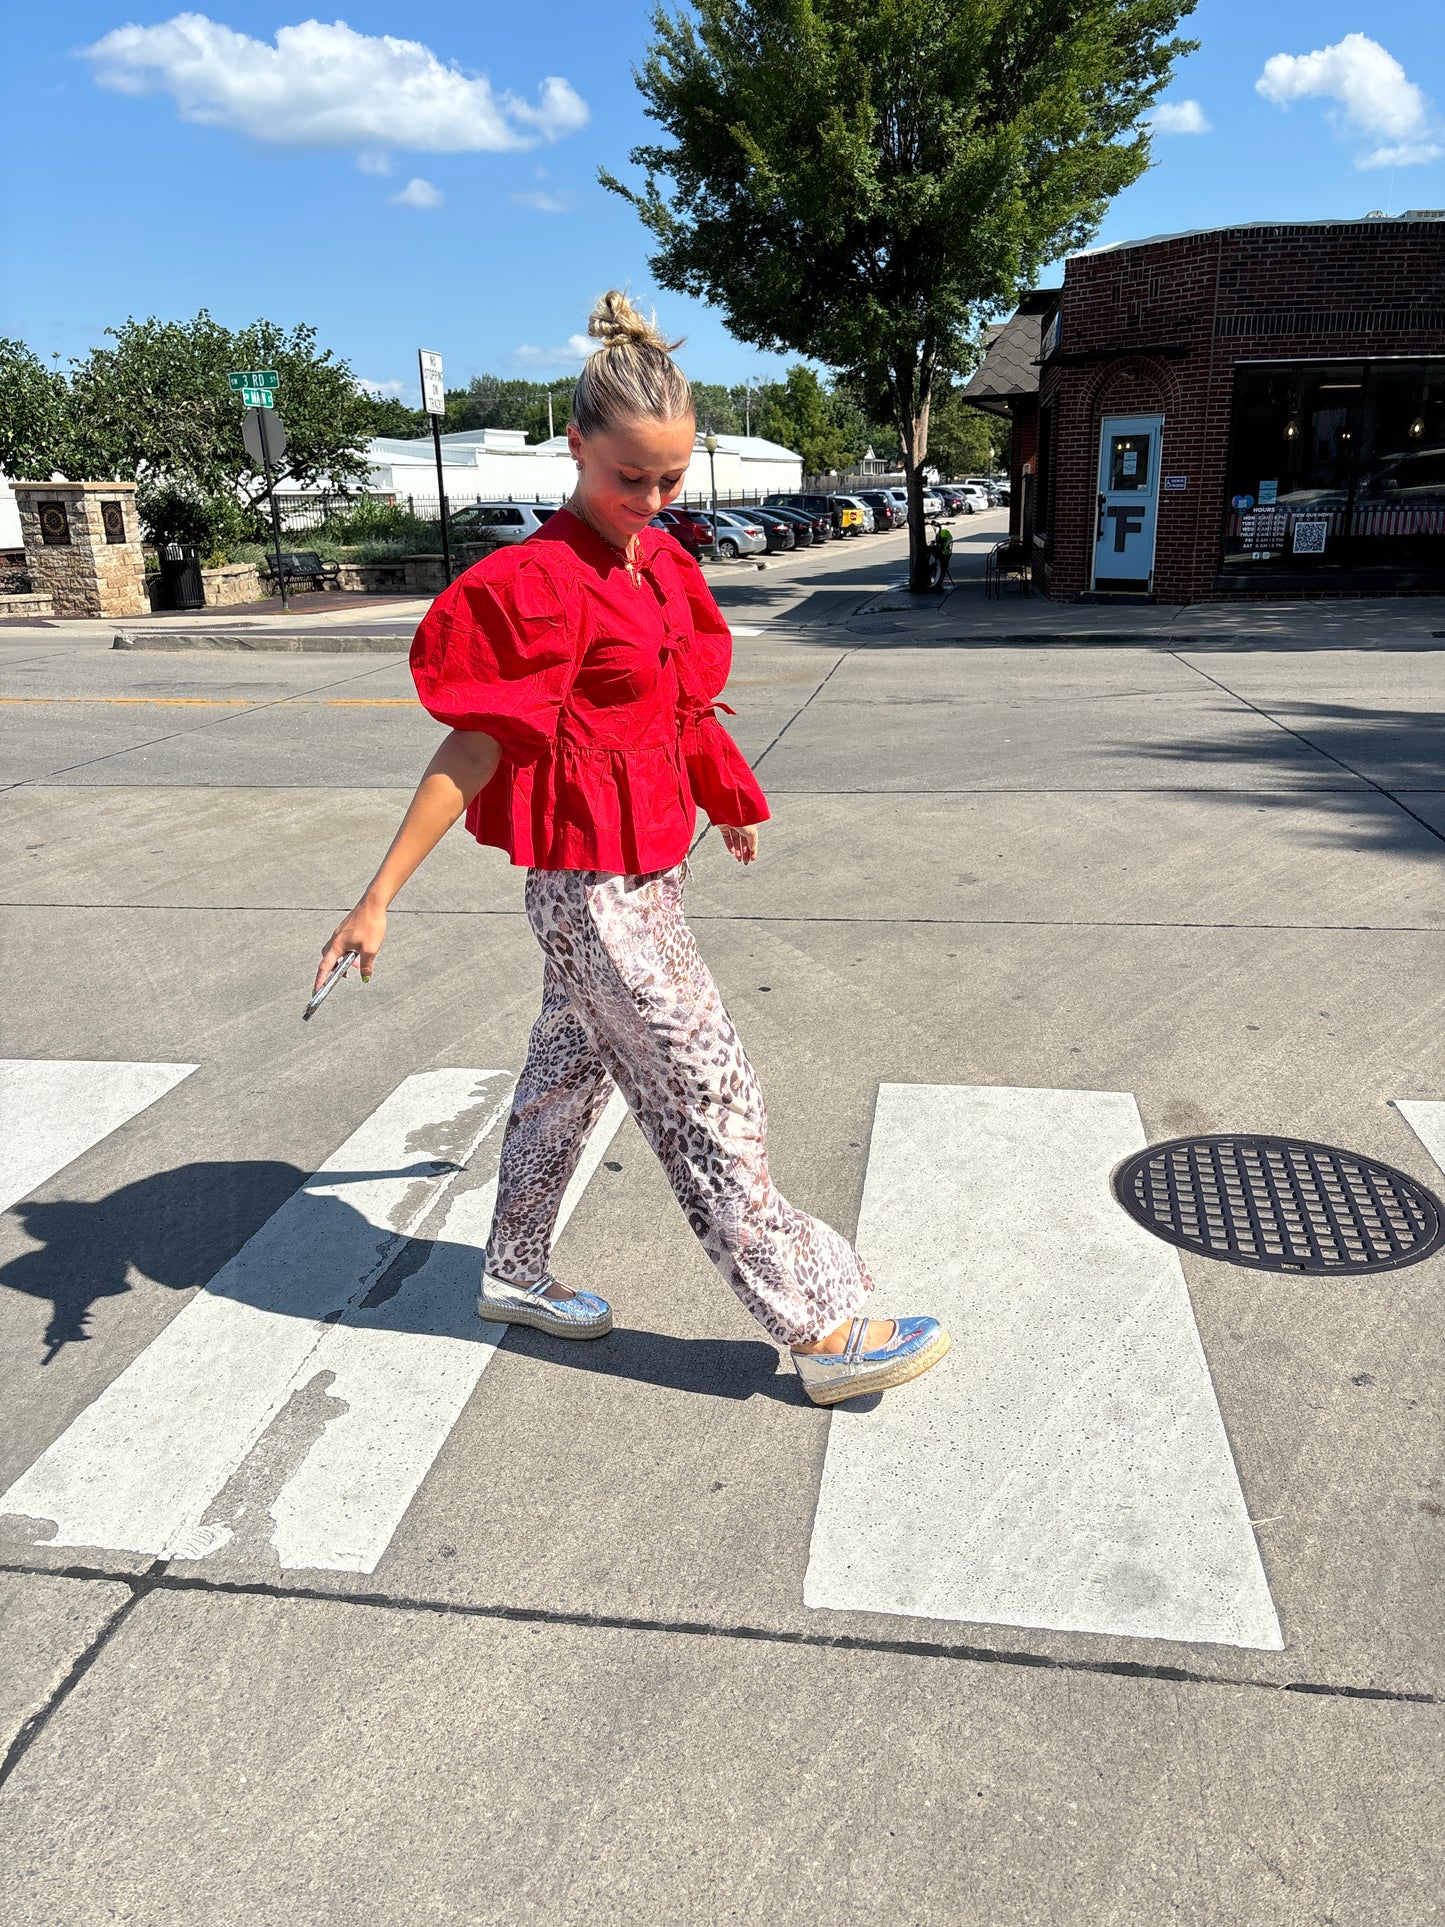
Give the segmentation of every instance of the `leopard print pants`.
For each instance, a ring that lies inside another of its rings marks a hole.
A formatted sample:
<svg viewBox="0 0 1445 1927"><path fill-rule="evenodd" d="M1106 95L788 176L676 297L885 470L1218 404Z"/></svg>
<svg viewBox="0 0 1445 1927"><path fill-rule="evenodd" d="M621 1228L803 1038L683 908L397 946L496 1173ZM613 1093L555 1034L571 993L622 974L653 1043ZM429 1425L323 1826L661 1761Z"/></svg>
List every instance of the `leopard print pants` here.
<svg viewBox="0 0 1445 1927"><path fill-rule="evenodd" d="M773 1338L787 1344L810 1343L858 1312L874 1281L846 1238L783 1200L768 1173L765 1104L757 1079L683 915L684 866L646 876L530 870L526 881L526 910L545 957L543 998L505 1135L485 1268L510 1284L534 1283L546 1275L557 1210L586 1142L615 1086L621 1089L704 1250L750 1313Z"/></svg>

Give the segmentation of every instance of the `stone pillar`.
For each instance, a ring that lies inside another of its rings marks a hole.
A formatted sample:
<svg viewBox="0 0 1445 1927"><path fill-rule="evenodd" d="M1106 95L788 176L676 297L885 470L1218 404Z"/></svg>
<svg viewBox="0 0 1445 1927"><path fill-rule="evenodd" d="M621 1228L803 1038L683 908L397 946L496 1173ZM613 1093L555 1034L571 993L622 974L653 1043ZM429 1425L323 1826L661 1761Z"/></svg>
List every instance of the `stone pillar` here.
<svg viewBox="0 0 1445 1927"><path fill-rule="evenodd" d="M116 617L150 613L150 602L144 586L144 568L134 482L16 482L12 484L20 517L28 570L35 592L50 595L56 617Z"/></svg>

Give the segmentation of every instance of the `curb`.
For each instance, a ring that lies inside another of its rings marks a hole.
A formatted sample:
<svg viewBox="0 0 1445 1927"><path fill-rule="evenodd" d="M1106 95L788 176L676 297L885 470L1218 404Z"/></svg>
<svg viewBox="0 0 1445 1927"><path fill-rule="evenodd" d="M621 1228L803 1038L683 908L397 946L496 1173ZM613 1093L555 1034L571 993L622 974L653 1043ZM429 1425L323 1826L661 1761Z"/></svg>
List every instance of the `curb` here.
<svg viewBox="0 0 1445 1927"><path fill-rule="evenodd" d="M294 653L408 653L412 636L357 634L279 632L125 631L115 631L112 648L118 650L160 652L208 651Z"/></svg>

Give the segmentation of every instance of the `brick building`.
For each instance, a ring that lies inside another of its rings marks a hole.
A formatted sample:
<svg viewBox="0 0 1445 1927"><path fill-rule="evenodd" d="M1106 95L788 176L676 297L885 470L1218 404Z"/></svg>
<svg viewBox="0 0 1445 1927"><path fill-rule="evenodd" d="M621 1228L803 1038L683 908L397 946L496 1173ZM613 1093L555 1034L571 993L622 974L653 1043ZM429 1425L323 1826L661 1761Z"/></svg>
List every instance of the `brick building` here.
<svg viewBox="0 0 1445 1927"><path fill-rule="evenodd" d="M966 397L1014 422L1011 540L1023 547L1037 588L1056 600L1138 598L1175 603L1220 598L1445 591L1445 211L1347 221L1220 228L1095 249L1068 260L1062 289L1035 291L994 335Z"/></svg>

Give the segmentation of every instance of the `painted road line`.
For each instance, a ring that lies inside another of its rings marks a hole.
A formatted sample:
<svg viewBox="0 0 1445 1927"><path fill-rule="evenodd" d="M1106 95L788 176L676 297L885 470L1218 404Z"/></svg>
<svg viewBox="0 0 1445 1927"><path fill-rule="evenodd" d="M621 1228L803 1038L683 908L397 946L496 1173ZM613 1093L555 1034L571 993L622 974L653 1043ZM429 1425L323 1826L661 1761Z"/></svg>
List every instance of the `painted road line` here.
<svg viewBox="0 0 1445 1927"><path fill-rule="evenodd" d="M454 1069L409 1076L0 1498L0 1510L55 1524L47 1543L171 1556L207 1539L200 1529L208 1508L297 1389L312 1379L315 1355L338 1317L362 1300L507 1108L513 1080L509 1073Z"/></svg>
<svg viewBox="0 0 1445 1927"><path fill-rule="evenodd" d="M327 1395L342 1402L270 1508L273 1544L282 1568L372 1573L480 1379L507 1327L481 1323L476 1314L479 1250L485 1243L495 1199L498 1131L485 1180L450 1193L425 1261L375 1307L357 1306L328 1331L309 1368L334 1374ZM558 1233L564 1228L628 1112L623 1098L615 1092L588 1142L558 1214Z"/></svg>
<svg viewBox="0 0 1445 1927"><path fill-rule="evenodd" d="M0 1211L10 1207L178 1085L198 1067L192 1064L66 1060L0 1060Z"/></svg>
<svg viewBox="0 0 1445 1927"><path fill-rule="evenodd" d="M1392 1102L1438 1166L1445 1172L1445 1101L1396 1100Z"/></svg>
<svg viewBox="0 0 1445 1927"><path fill-rule="evenodd" d="M805 1603L817 1607L1281 1650L1283 1641L1176 1253L1122 1212L1108 1186L1112 1169L1146 1142L1134 1097L1120 1093L975 1087L881 1085L857 1239L891 1311L928 1311L948 1325L955 1349L939 1368L866 1414L833 1415L805 1585Z"/></svg>

